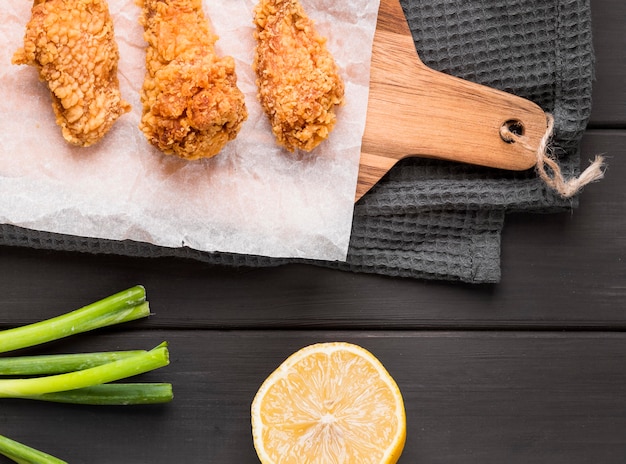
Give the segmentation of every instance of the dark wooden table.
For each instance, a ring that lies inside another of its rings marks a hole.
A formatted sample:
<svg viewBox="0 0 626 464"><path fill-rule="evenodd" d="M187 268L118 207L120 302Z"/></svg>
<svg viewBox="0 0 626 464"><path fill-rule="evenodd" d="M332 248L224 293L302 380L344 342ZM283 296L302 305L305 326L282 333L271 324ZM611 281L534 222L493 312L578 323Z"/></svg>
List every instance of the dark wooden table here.
<svg viewBox="0 0 626 464"><path fill-rule="evenodd" d="M312 342L344 340L360 344L375 353L397 380L406 402L408 437L401 463L469 463L626 464L626 149L626 4L621 0L593 0L594 38L597 62L593 115L581 149L584 155L607 154L610 164L605 180L589 187L580 195L580 208L559 215L515 215L508 218L502 241L502 281L499 285L475 286L354 274L303 265L241 271L177 259L139 259L0 247L0 329L57 315L138 283L145 285L154 315L147 320L53 344L50 352L148 348L168 339L173 359L169 367L144 376L143 380L172 381L177 396L172 404L152 407L104 408L3 400L0 409L0 432L75 463L258 463L251 439L249 405L262 380L290 353Z"/></svg>

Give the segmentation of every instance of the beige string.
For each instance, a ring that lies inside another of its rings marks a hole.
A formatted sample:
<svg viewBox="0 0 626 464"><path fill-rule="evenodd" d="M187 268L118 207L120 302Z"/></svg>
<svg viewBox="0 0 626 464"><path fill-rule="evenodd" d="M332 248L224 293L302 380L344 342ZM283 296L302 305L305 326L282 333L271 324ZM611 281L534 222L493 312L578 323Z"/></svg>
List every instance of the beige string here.
<svg viewBox="0 0 626 464"><path fill-rule="evenodd" d="M570 198L579 192L585 185L603 178L605 162L604 157L597 155L592 163L577 177L565 180L559 165L550 153L549 143L552 137L554 128L554 117L550 114L546 114L547 118L547 129L537 148L537 160L536 169L540 178L563 198ZM522 143L529 151L534 149L524 140L524 136L513 133L506 124L501 127L500 134L504 141ZM547 166L551 173L546 170Z"/></svg>

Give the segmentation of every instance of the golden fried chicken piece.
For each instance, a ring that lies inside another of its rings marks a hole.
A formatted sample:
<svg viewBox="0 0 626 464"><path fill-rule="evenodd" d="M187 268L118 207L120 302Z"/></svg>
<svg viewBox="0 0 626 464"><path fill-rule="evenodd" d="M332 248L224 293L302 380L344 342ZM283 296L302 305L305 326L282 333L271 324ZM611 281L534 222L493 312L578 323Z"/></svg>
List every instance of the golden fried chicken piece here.
<svg viewBox="0 0 626 464"><path fill-rule="evenodd" d="M146 58L147 71L141 94L143 113L140 127L150 142L167 154L173 154L189 160L212 157L218 153L226 143L235 138L247 117L247 111L242 93L236 85L235 63L231 56L217 57L215 47L218 36L213 33L203 12L201 0L139 0L143 12L141 22L145 29L144 38L148 44Z"/></svg>
<svg viewBox="0 0 626 464"><path fill-rule="evenodd" d="M24 47L17 50L12 59L13 64L27 64L38 68L40 80L46 82L51 92L53 109L64 138L73 145L88 146L94 144L104 136L120 116L130 110L130 105L121 98L117 73L119 57L118 47L114 39L113 23L105 0L35 0L32 9L32 15L25 32Z"/></svg>
<svg viewBox="0 0 626 464"><path fill-rule="evenodd" d="M308 18L298 0L261 0L255 7L254 22L257 28L255 35L257 42L253 66L257 75L258 97L265 112L268 116L278 143L292 152L295 148L310 151L327 138L336 121L335 107L344 101L344 85L335 62L325 45L326 39L317 34L312 20Z"/></svg>

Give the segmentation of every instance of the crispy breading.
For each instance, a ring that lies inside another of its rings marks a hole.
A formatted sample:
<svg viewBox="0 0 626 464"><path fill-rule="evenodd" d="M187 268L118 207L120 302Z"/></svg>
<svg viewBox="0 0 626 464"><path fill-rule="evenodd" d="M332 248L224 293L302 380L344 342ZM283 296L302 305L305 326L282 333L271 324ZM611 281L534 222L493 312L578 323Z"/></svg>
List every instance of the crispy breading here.
<svg viewBox="0 0 626 464"><path fill-rule="evenodd" d="M142 10L141 22L145 30L144 37L148 45L146 52L146 65L147 71L141 94L143 113L140 127L150 142L164 152L190 160L215 156L227 142L235 138L247 117L244 95L238 88L234 60L231 56L218 57L214 46L218 39L203 12L201 0L139 0Z"/></svg>
<svg viewBox="0 0 626 464"><path fill-rule="evenodd" d="M46 82L51 92L53 109L64 138L73 145L86 146L94 144L105 135L120 116L130 110L130 105L122 99L117 75L119 56L118 48L114 38L114 30L107 3L103 0L35 0L32 9L32 16L26 27L23 47L15 52L12 63L32 65L38 69L40 80Z"/></svg>
<svg viewBox="0 0 626 464"><path fill-rule="evenodd" d="M268 116L278 143L292 152L295 148L310 151L326 139L336 123L335 108L344 102L344 85L333 57L326 47L326 39L317 34L313 21L308 17L298 0L260 0L254 10L255 36L257 42L253 66L257 75L258 97L265 112Z"/></svg>

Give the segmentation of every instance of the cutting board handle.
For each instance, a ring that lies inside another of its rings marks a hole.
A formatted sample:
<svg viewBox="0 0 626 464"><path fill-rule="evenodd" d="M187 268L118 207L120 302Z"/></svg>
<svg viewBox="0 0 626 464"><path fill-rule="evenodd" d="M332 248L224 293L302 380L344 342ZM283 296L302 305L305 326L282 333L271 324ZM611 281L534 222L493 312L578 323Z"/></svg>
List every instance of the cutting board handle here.
<svg viewBox="0 0 626 464"><path fill-rule="evenodd" d="M387 173L399 160L409 156L429 157L510 170L524 170L533 167L537 161L537 149L547 129L547 119L543 110L533 102L508 93L461 79L430 69L420 60L402 8L398 0L382 0L374 39L367 116L362 148L359 176L356 195L356 201ZM523 137L524 143L518 143L519 138L502 136L506 131Z"/></svg>

